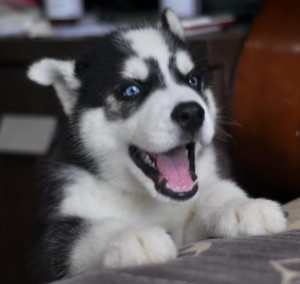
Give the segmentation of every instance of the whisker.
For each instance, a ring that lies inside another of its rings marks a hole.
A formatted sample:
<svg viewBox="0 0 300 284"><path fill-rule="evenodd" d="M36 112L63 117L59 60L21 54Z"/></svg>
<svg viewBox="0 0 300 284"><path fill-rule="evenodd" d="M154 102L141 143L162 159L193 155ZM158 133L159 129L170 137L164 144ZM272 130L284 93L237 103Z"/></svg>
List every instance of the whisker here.
<svg viewBox="0 0 300 284"><path fill-rule="evenodd" d="M218 107L219 114L217 116L216 120L218 125L230 125L235 126L242 127L242 126L239 122L232 118L227 115L222 115L223 111L227 109L225 108L221 109L223 108Z"/></svg>
<svg viewBox="0 0 300 284"><path fill-rule="evenodd" d="M229 133L223 129L221 128L219 128L217 132L216 139L220 141L227 142L231 142L236 146L237 144L233 136Z"/></svg>
<svg viewBox="0 0 300 284"><path fill-rule="evenodd" d="M228 125L232 126L236 126L242 128L242 125L237 121L233 119L229 118L224 118L226 117L222 118L218 117L217 119L217 123L220 125L224 125L228 126Z"/></svg>

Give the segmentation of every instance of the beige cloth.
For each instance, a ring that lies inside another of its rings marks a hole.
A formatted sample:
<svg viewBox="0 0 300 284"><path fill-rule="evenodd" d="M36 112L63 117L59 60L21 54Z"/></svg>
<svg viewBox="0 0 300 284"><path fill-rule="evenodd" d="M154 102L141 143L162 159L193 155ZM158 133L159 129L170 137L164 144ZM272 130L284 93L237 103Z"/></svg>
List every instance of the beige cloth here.
<svg viewBox="0 0 300 284"><path fill-rule="evenodd" d="M284 211L287 212L288 225L287 230L293 230L300 229L300 198L298 198L284 205L283 208Z"/></svg>

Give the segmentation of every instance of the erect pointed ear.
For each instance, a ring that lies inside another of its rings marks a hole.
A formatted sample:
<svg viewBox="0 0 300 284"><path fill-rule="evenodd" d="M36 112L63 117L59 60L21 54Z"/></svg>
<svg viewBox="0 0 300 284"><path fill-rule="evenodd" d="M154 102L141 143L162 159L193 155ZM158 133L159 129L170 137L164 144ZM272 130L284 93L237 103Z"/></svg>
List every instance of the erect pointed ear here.
<svg viewBox="0 0 300 284"><path fill-rule="evenodd" d="M74 70L75 66L75 61L71 60L62 60L50 59L46 58L32 64L28 69L27 76L33 81L41 85L45 86L49 86L53 85L57 93L57 95L61 103L66 114L70 115L72 112L78 96L78 90L80 86L80 81L76 78Z"/></svg>
<svg viewBox="0 0 300 284"><path fill-rule="evenodd" d="M163 13L162 18L162 27L168 30L175 35L182 39L184 39L184 31L182 27L179 19L175 13L171 10L170 9L166 9Z"/></svg>

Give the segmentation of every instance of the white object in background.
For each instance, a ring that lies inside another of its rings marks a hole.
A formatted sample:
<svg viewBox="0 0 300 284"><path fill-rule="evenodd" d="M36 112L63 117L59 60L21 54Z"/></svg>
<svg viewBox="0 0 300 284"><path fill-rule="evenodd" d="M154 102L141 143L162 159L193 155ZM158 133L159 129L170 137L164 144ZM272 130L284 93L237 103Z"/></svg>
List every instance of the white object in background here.
<svg viewBox="0 0 300 284"><path fill-rule="evenodd" d="M230 14L223 14L225 15L207 16L201 16L196 18L190 19L182 19L181 22L183 28L185 32L185 36L189 36L198 35L206 33L212 33L210 32L220 31L230 26L231 25L235 22L235 18Z"/></svg>
<svg viewBox="0 0 300 284"><path fill-rule="evenodd" d="M5 9L0 6L0 37L13 36L24 36L30 28L35 26L43 20L42 14L39 8L34 6L24 9Z"/></svg>
<svg viewBox="0 0 300 284"><path fill-rule="evenodd" d="M44 0L45 9L46 17L51 20L73 20L82 18L84 9L83 6L83 0Z"/></svg>
<svg viewBox="0 0 300 284"><path fill-rule="evenodd" d="M29 24L28 25L26 29L26 33L29 37L33 38L38 37L48 37L53 36L53 29L50 23L43 18L37 20L36 21Z"/></svg>
<svg viewBox="0 0 300 284"><path fill-rule="evenodd" d="M190 18L200 14L201 10L201 0L160 0L160 10L162 11L167 8L169 8L175 12L179 18Z"/></svg>
<svg viewBox="0 0 300 284"><path fill-rule="evenodd" d="M36 115L26 115L4 114L1 119L0 124L0 153L21 154L27 154L42 155L47 153L50 144L57 124L57 120L54 116Z"/></svg>
<svg viewBox="0 0 300 284"><path fill-rule="evenodd" d="M230 14L219 14L221 15L211 16L201 16L196 18L190 19L185 19L181 20L181 23L184 29L188 30L189 29L199 28L203 27L214 26L218 26L225 27L230 24L233 24L235 20L234 16Z"/></svg>
<svg viewBox="0 0 300 284"><path fill-rule="evenodd" d="M58 26L53 28L53 36L58 37L66 38L71 37L75 37L94 36L98 36L103 35L115 30L118 27L113 25L102 23L104 24L101 23L97 24L80 25L62 26Z"/></svg>

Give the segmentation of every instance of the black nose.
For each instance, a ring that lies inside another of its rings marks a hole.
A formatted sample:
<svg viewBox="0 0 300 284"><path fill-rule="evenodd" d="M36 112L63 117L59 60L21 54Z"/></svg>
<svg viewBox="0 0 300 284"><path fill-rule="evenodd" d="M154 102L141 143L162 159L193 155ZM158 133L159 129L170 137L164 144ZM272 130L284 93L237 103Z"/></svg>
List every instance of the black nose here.
<svg viewBox="0 0 300 284"><path fill-rule="evenodd" d="M205 114L204 110L198 103L194 102L185 102L177 105L174 109L171 114L171 117L182 129L187 131L193 134L202 126L204 119L204 114Z"/></svg>

